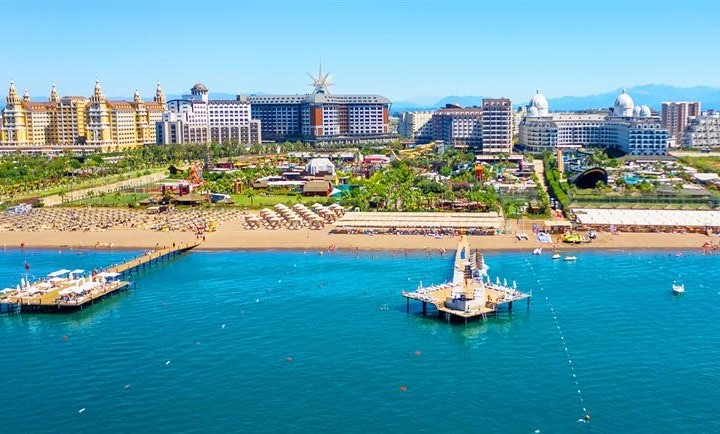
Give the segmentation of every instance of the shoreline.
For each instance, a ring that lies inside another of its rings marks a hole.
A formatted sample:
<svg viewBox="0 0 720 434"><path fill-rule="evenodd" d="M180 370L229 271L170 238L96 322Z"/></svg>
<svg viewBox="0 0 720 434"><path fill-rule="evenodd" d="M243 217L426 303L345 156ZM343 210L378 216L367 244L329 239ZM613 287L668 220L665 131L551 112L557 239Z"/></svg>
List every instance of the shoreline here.
<svg viewBox="0 0 720 434"><path fill-rule="evenodd" d="M436 237L419 235L400 235L330 234L326 231L291 230L247 230L228 224L219 227L217 231L204 234L205 240L197 247L197 251L236 251L311 250L415 252L428 251L451 253L457 246L459 236ZM0 243L4 249L20 249L22 244L27 249L142 250L193 242L197 240L194 234L186 232L164 232L136 229L116 229L97 232L46 231L34 232L0 232ZM592 243L572 244L561 243L556 246L559 252L594 250L693 250L702 251L702 245L708 242L717 245L720 238L691 233L624 233L612 234L601 231ZM538 242L534 239L519 241L513 234L469 236L472 248L482 251L531 252L540 247L547 253L554 249L552 244Z"/></svg>

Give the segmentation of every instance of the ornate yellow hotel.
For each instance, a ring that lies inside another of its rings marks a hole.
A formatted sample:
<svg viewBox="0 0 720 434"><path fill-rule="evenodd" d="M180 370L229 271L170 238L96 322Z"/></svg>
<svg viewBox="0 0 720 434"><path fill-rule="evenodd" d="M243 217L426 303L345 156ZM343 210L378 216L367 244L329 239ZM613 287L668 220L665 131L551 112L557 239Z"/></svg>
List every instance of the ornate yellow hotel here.
<svg viewBox="0 0 720 434"><path fill-rule="evenodd" d="M27 90L22 98L18 96L13 82L11 82L0 122L0 151L42 152L71 150L77 152L105 152L122 150L156 142L156 122L162 121L162 115L166 108L165 96L159 82L153 102L143 102L137 88L132 101L108 101L102 93L100 82L96 81L93 95L88 98L73 96L60 97L53 84L48 102L32 102Z"/></svg>

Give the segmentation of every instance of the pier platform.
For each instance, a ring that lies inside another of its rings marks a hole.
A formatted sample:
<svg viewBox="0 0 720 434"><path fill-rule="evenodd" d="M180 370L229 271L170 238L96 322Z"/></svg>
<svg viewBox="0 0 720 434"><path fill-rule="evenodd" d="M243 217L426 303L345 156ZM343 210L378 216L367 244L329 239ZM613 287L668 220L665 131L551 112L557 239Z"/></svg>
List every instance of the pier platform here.
<svg viewBox="0 0 720 434"><path fill-rule="evenodd" d="M514 304L525 299L529 305L532 294L518 291L514 282L510 287L506 281L501 283L499 277L494 283L490 281L482 255L478 252L471 252L467 236L462 236L456 252L453 268L453 278L451 282L425 287L420 286L413 292L402 292L402 296L406 298L407 309L409 313L411 300L421 302L423 315L428 315L428 306L433 306L437 312L438 316L444 316L449 320L454 318L466 321L473 319L485 319L488 315L497 313L501 308L511 312Z"/></svg>
<svg viewBox="0 0 720 434"><path fill-rule="evenodd" d="M62 296L60 292L71 287L70 285L61 285L38 295L24 295L20 294L3 299L0 303L7 306L0 308L0 312L35 313L44 313L65 312L79 310L119 291L126 289L130 286L130 282L124 281L114 281L98 285L81 296L69 297Z"/></svg>

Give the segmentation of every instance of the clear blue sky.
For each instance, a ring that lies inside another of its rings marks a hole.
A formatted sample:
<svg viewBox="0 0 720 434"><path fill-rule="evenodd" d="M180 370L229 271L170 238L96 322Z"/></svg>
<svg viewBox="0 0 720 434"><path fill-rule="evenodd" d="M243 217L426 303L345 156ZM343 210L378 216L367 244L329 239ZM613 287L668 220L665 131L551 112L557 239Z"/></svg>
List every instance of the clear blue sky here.
<svg viewBox="0 0 720 434"><path fill-rule="evenodd" d="M544 1L488 0L249 0L172 1L168 0L0 0L3 29L3 44L0 77L3 96L12 78L20 92L28 88L32 96L47 95L53 81L62 95L90 95L96 78L100 79L107 96L130 96L136 87L149 98L158 80L169 94L184 93L199 80L213 92L242 93L303 93L309 91L307 72L316 72L319 60L335 78L334 93L378 93L395 100L420 99L424 96L474 95L511 97L517 103L527 100L538 87L549 97L599 93L623 87L656 82L680 86L706 85L720 86L720 58L717 47L720 2L713 0Z"/></svg>

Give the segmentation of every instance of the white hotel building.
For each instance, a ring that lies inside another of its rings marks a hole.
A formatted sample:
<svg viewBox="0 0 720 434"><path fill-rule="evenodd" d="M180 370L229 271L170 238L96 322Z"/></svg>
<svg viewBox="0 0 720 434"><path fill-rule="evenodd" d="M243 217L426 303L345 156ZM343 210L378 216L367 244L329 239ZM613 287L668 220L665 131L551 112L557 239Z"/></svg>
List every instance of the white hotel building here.
<svg viewBox="0 0 720 434"><path fill-rule="evenodd" d="M207 88L201 83L197 83L191 90L191 95L183 95L182 99L167 101L167 110L163 115L162 121L157 123L156 130L157 143L164 144L226 142L235 142L241 145L249 145L261 142L261 130L260 121L251 119L251 105L246 99L230 100L209 100Z"/></svg>
<svg viewBox="0 0 720 434"><path fill-rule="evenodd" d="M705 148L717 151L720 147L720 113L711 112L705 112L699 116L691 118L683 136L682 145L697 148Z"/></svg>
<svg viewBox="0 0 720 434"><path fill-rule="evenodd" d="M553 152L559 148L575 148L588 146L617 147L631 155L666 155L668 145L668 130L662 127L660 117L653 115L649 106L635 106L631 97L623 90L616 100L612 112L603 111L584 113L550 113L547 100L538 90L530 101L525 118L520 123L517 143L532 152Z"/></svg>
<svg viewBox="0 0 720 434"><path fill-rule="evenodd" d="M398 126L398 131L400 136L414 139L420 137L432 137L432 122L431 122L434 112L432 111L418 111L416 112L404 112L400 114Z"/></svg>

